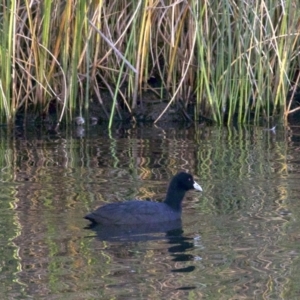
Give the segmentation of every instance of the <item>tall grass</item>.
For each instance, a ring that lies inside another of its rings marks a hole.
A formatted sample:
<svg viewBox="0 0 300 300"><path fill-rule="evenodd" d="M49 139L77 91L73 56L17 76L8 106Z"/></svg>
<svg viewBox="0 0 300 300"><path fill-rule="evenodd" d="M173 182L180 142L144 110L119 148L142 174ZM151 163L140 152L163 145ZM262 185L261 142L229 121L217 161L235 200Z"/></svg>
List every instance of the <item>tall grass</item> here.
<svg viewBox="0 0 300 300"><path fill-rule="evenodd" d="M16 106L15 99L12 95L12 89L14 89L16 84L15 77L15 42L14 37L16 33L16 5L15 1L9 1L7 6L2 6L1 21L0 48L0 64L1 62L0 71L0 109L1 113L0 116L2 123L5 117L8 122L10 122L14 115L16 110Z"/></svg>
<svg viewBox="0 0 300 300"><path fill-rule="evenodd" d="M168 100L168 104L155 121L159 121L173 103L180 101L185 107L191 103L195 105L195 121L202 115L219 123L225 122L230 123L235 118L242 124L254 118L257 123L261 117L266 119L279 114L284 121L290 112L297 110L292 104L293 97L299 89L299 79L300 13L295 0L273 2L269 1L226 0L184 1L125 0L121 1L76 1L72 0L10 1L0 3L0 114L1 122L13 123L17 112L31 113L35 116L46 116L51 106L56 106L58 123L64 118L68 123L76 115L83 115L89 110L90 98L97 100L104 110L109 106L108 115L111 127L116 112L120 115L119 103L134 116L143 94L153 90L158 96ZM160 89L153 89L148 80L154 75ZM110 92L111 100L103 99L103 89ZM287 100L288 93L292 96Z"/></svg>

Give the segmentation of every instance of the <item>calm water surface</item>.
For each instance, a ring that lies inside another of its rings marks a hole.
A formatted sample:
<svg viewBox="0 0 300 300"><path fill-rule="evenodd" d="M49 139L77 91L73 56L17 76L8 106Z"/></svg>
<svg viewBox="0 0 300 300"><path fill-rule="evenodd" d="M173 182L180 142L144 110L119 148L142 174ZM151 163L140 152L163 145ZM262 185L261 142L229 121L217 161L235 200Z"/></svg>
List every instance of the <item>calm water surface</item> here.
<svg viewBox="0 0 300 300"><path fill-rule="evenodd" d="M300 299L300 133L298 128L278 128L275 133L256 127L239 128L207 127L174 128L164 129L157 127L118 128L108 132L105 127L95 126L84 131L79 128L71 128L56 135L51 135L45 132L11 131L2 127L0 139L0 162L1 166L0 183L0 233L1 237L0 288L0 299ZM192 191L186 195L182 222L130 228L100 227L93 230L85 228L88 222L82 218L86 213L102 204L133 198L163 200L168 182L179 169L192 172L203 188L203 194Z"/></svg>

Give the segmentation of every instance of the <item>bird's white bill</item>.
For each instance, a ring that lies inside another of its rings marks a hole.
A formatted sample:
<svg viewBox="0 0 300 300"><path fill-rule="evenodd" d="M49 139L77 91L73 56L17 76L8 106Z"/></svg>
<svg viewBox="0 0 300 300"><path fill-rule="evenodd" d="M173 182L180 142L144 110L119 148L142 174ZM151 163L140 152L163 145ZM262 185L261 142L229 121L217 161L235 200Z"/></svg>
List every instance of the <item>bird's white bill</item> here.
<svg viewBox="0 0 300 300"><path fill-rule="evenodd" d="M198 183L194 182L193 186L194 188L195 189L199 191L203 191L201 187Z"/></svg>

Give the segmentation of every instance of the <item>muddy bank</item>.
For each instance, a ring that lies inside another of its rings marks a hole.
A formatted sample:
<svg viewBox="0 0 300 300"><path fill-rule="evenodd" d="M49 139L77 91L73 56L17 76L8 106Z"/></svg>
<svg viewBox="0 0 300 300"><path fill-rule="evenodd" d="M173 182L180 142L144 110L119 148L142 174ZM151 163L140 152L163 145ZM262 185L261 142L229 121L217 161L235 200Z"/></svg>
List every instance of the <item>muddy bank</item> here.
<svg viewBox="0 0 300 300"><path fill-rule="evenodd" d="M152 123L156 121L159 124L163 123L192 122L203 122L211 124L215 122L208 116L200 113L205 110L205 107L197 107L196 100L191 98L189 101L177 101L169 105L169 99L162 100L158 99L157 95L151 92L144 93L138 102L135 110L130 112L124 104L122 100L118 99L114 116L114 121L129 122L148 122ZM101 103L95 98L90 101L89 114L90 118L102 122L108 121L110 116L112 101L109 94L104 93ZM297 110L288 116L288 120L290 124L300 124L300 110ZM290 110L300 107L300 89L294 96ZM252 122L255 114L250 111L249 116L249 121ZM227 121L228 115L225 110L223 118L225 124ZM237 112L233 118L232 122L237 123ZM289 101L292 94L290 93L287 97L287 101ZM262 124L266 121L262 118ZM278 117L273 118L278 121Z"/></svg>
<svg viewBox="0 0 300 300"><path fill-rule="evenodd" d="M136 108L130 111L121 99L118 99L115 109L114 118L115 121L133 122L154 122L159 118L158 122L189 122L194 121L194 105L191 100L187 105L181 101L174 102L170 105L168 99L158 99L158 96L153 92L150 91L143 94L143 96L138 99ZM89 104L89 114L91 118L96 118L100 121L108 121L110 117L112 106L112 99L108 93L105 92L101 94L102 100L101 102L94 97Z"/></svg>
<svg viewBox="0 0 300 300"><path fill-rule="evenodd" d="M152 123L156 121L157 124L180 123L191 123L195 122L206 123L211 126L215 122L209 117L200 113L197 114L197 111L205 111L205 108L197 107L195 100L185 101L175 101L170 106L169 100L165 99L160 100L154 92L149 91L142 96L138 101L135 109L130 111L122 99L118 98L115 108L113 120L115 122L127 124L144 122L148 123ZM101 92L101 100L94 97L90 100L88 108L82 115L84 122L94 125L108 122L110 117L113 102L111 96L107 91ZM57 108L57 103L51 103L48 108L48 113L29 110L26 114L21 111L17 114L16 125L33 124L47 124L51 129L58 121L59 113L61 108ZM288 120L291 126L300 124L300 110L297 110L288 116ZM294 95L292 104L290 110L300 107L300 91ZM227 113L225 110L223 118L225 124L227 120ZM232 123L237 123L237 113L233 118ZM250 123L254 116L250 111L249 118ZM80 124L80 119L75 119L74 123ZM262 119L260 124L264 124L266 120ZM80 116L80 112L76 111L76 116ZM278 116L274 122L278 124ZM287 100L288 102L291 95L288 95Z"/></svg>

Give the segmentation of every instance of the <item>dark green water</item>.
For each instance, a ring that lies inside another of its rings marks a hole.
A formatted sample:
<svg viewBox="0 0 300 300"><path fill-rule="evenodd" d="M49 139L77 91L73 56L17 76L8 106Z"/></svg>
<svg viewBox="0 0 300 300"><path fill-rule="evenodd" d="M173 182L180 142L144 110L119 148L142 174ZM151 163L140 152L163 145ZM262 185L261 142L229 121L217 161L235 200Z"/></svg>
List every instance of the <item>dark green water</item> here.
<svg viewBox="0 0 300 300"><path fill-rule="evenodd" d="M0 145L0 207L1 260L0 265L0 299L300 299L300 293L300 133L298 129L278 128L275 134L258 127L236 128L211 127L169 128L149 127L124 129L120 127L109 132L104 127L96 126L83 131L73 128L54 136L43 132L26 132L19 129L15 132L1 128ZM162 200L169 180L179 169L191 172L204 189L204 193L190 192L186 195L182 223L154 228L139 226L134 229L120 228L100 228L96 231L84 229L88 222L82 218L86 213L102 204L131 198Z"/></svg>

